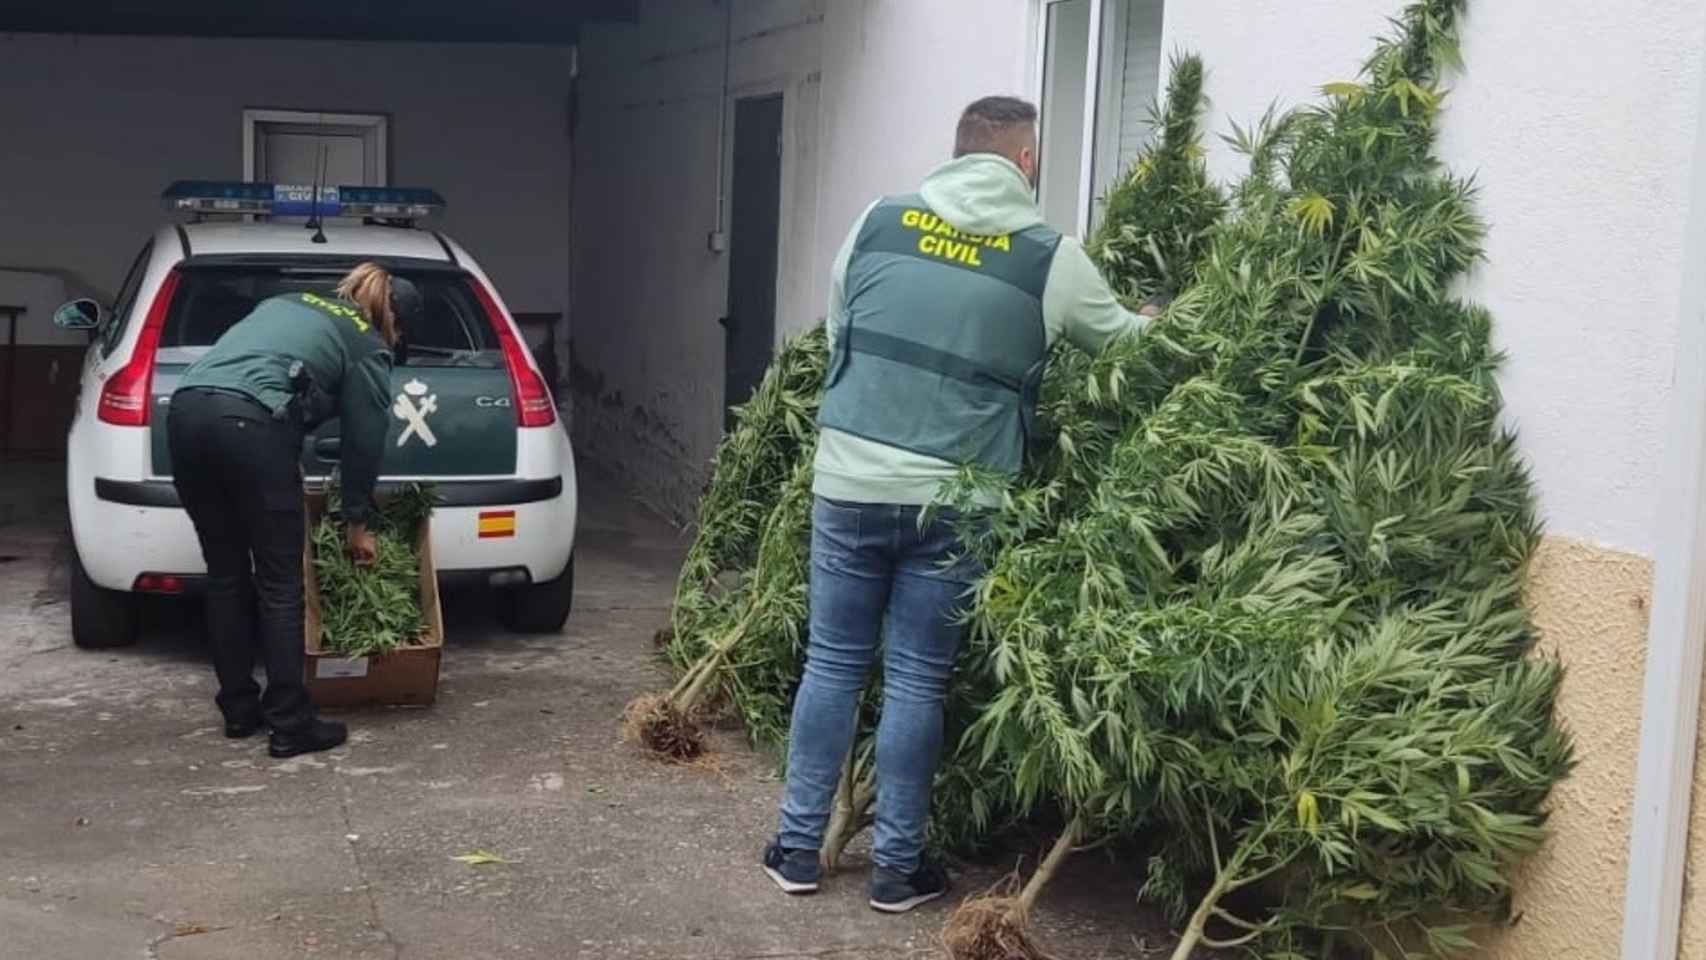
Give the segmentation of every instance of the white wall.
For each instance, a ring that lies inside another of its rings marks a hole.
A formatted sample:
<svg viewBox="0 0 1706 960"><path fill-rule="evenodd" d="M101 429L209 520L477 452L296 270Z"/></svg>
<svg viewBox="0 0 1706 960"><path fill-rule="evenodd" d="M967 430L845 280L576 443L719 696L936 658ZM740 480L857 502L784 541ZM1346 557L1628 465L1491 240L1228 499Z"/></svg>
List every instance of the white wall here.
<svg viewBox="0 0 1706 960"><path fill-rule="evenodd" d="M956 124L963 107L982 96L1000 94L1036 98L1032 85L1032 4L1027 0L836 0L830 6L824 32L824 90L820 224L815 268L815 303L822 304L828 293L828 267L858 212L881 194L912 191L931 168L951 157Z"/></svg>
<svg viewBox="0 0 1706 960"><path fill-rule="evenodd" d="M88 334L60 330L51 324L52 314L57 308L76 295L69 289L64 277L47 273L0 270L0 304L24 308L23 314L17 318L16 344L22 346L80 346L89 343ZM11 333L8 322L0 321L0 346L4 346Z"/></svg>
<svg viewBox="0 0 1706 960"><path fill-rule="evenodd" d="M563 47L369 44L276 40L0 35L0 268L32 267L68 272L73 282L111 295L152 227L167 217L157 198L168 182L177 178L242 179L242 109L252 107L389 113L392 184L436 187L446 198L449 210L439 223L479 258L516 311L564 311L567 297L569 171L570 153L566 122L571 52Z"/></svg>
<svg viewBox="0 0 1706 960"><path fill-rule="evenodd" d="M706 237L718 224L718 154L726 5L712 0L646 0L638 24L590 26L582 39L580 119L576 135L571 322L573 333L571 383L576 401L575 434L580 451L620 473L640 495L680 517L690 515L723 424L724 329L715 321L726 312L728 258L709 249ZM730 98L783 92L785 129L777 313L778 331L805 325L800 316L816 316L810 281L817 206L820 40L826 0L742 0L733 7ZM733 143L732 108L725 154Z"/></svg>
<svg viewBox="0 0 1706 960"><path fill-rule="evenodd" d="M1549 532L1650 555L1656 527L1654 504L1681 284L1684 219L1702 70L1706 7L1697 0L1644 0L1636 4L1608 4L1594 0L1471 0L1463 44L1466 72L1447 81L1452 92L1442 124L1441 156L1458 173L1475 175L1481 187L1480 211L1490 224L1486 264L1475 272L1465 294L1494 311L1497 337L1511 356L1502 378L1509 416L1535 469ZM1224 0L1167 4L1165 45L1203 53L1215 112L1214 134L1226 131L1226 119L1255 120L1276 96L1290 105L1312 99L1320 83L1351 78L1400 0ZM1239 170L1237 159L1219 142L1211 142L1211 168L1224 177Z"/></svg>
<svg viewBox="0 0 1706 960"><path fill-rule="evenodd" d="M715 226L718 117L725 7L713 0L656 0L643 4L639 25L591 27L582 39L582 120L577 134L572 310L576 440L588 456L616 469L645 497L678 516L689 517L722 431L725 333L714 321L725 312L728 260L707 250L706 235ZM857 213L879 194L912 190L930 168L951 156L954 126L965 103L992 92L1027 94L1030 5L1026 0L940 0L927 4L894 0L739 0L734 7L731 97L783 91L785 124L777 319L778 339L814 324L824 315L830 262ZM966 24L975 21L984 31L975 57L965 56Z"/></svg>

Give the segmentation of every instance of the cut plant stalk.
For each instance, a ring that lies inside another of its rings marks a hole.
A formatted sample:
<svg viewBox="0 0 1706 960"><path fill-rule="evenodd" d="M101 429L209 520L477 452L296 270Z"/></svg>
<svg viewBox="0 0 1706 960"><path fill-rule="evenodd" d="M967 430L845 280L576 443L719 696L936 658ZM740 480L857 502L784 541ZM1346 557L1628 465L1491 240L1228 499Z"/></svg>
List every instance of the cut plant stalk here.
<svg viewBox="0 0 1706 960"><path fill-rule="evenodd" d="M749 612L746 618L724 636L713 642L711 651L687 671L667 694L661 697L649 694L631 702L625 713L626 723L633 735L654 752L674 760L692 760L704 752L704 735L696 720L697 712L710 680L720 668L731 650L740 642L755 613Z"/></svg>
<svg viewBox="0 0 1706 960"><path fill-rule="evenodd" d="M874 762L868 751L861 751L857 745L848 755L843 767L823 845L820 850L820 863L825 873L836 871L847 844L871 823L870 811L875 799L876 791Z"/></svg>
<svg viewBox="0 0 1706 960"><path fill-rule="evenodd" d="M1217 949L1230 949L1246 946L1274 930L1275 923L1258 924L1237 916L1221 906L1223 899L1231 893L1258 882L1282 868L1290 861L1282 860L1261 870L1247 870L1247 861L1253 855L1261 851L1266 835L1265 831L1238 846L1229 860L1222 862L1216 838L1216 827L1211 815L1205 835L1209 841L1214 862L1214 878L1209 888L1197 905L1170 960L1188 960L1199 945ZM1210 920L1217 920L1236 929L1238 934L1225 939L1213 939L1206 934Z"/></svg>
<svg viewBox="0 0 1706 960"><path fill-rule="evenodd" d="M684 672L667 695L640 697L625 711L625 727L652 751L677 760L693 759L704 751L704 736L697 723L697 711L718 680L732 652L756 635L784 634L804 619L805 581L801 562L809 535L810 461L797 464L783 487L781 497L765 519L757 549L757 574L751 583L738 590L734 600L740 619L709 643L709 649Z"/></svg>
<svg viewBox="0 0 1706 960"><path fill-rule="evenodd" d="M1036 946L1027 933L1029 918L1043 889L1057 874L1063 862L1075 848L1084 825L1080 818L1069 822L1023 887L1015 894L989 894L967 900L950 915L943 929L942 942L951 960L1047 960L1047 956ZM1009 892L1016 881L1015 876L1006 884Z"/></svg>

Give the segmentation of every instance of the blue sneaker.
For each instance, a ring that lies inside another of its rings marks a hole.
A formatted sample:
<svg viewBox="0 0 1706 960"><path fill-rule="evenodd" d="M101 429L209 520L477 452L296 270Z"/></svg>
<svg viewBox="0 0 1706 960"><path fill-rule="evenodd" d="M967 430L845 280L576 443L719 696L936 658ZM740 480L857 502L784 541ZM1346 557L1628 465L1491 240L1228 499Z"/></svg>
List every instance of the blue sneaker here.
<svg viewBox="0 0 1706 960"><path fill-rule="evenodd" d="M905 913L919 906L944 896L949 890L950 884L946 873L938 866L926 860L921 860L918 868L908 877L881 867L875 868L870 884L870 906L878 911L894 914Z"/></svg>
<svg viewBox="0 0 1706 960"><path fill-rule="evenodd" d="M765 850L763 860L764 871L786 894L801 895L815 893L818 889L821 870L818 852L785 848L773 841Z"/></svg>

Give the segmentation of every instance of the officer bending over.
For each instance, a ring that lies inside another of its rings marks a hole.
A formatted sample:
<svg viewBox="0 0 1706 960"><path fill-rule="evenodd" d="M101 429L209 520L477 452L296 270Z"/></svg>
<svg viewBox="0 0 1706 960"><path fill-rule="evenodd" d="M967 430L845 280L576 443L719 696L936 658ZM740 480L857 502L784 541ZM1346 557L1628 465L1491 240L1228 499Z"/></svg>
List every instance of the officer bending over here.
<svg viewBox="0 0 1706 960"><path fill-rule="evenodd" d="M167 431L176 487L197 533L208 572L206 610L226 736L240 739L270 726L269 754L279 758L336 747L348 737L344 724L320 720L304 684L303 479L300 460L305 435L330 418L341 420L341 492L348 547L358 565L372 564L377 542L366 526L389 422L391 355L403 326L421 311L421 298L413 284L372 263L362 263L341 280L333 297L300 292L267 299L228 331L185 373L171 399ZM267 670L265 694L252 676L257 650Z"/></svg>

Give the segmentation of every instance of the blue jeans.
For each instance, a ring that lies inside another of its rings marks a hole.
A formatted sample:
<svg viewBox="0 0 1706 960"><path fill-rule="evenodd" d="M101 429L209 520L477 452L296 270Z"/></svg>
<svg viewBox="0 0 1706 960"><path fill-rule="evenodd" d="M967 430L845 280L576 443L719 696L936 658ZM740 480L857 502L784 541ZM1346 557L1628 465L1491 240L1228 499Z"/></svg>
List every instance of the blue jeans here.
<svg viewBox="0 0 1706 960"><path fill-rule="evenodd" d="M820 850L843 764L854 738L859 700L883 634L883 702L876 747L877 790L873 848L876 865L906 876L917 870L930 810L931 788L942 748L944 700L963 630L956 617L981 566L960 543L948 514L939 515L920 532L918 507L883 504L851 504L819 497L814 504L810 580L810 631L803 679L793 708L779 842L788 849Z"/></svg>

